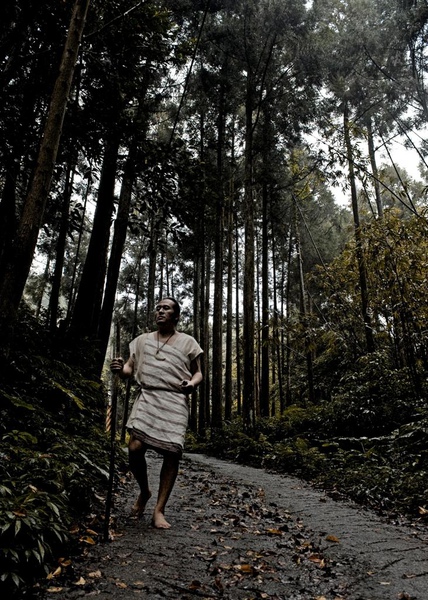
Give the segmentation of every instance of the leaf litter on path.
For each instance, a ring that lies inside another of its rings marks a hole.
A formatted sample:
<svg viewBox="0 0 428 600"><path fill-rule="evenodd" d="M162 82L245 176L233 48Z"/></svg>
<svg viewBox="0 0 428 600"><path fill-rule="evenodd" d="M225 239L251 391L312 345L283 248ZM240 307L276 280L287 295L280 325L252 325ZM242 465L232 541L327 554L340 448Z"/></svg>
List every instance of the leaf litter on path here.
<svg viewBox="0 0 428 600"><path fill-rule="evenodd" d="M283 506L271 501L262 487L248 485L185 458L167 509L167 516L173 527L169 530L156 530L150 526L153 497L143 518L138 520L130 514L138 489L131 477L116 496L112 516L114 527L111 543L85 544L84 552L72 560L72 569L62 571L57 581L62 592L53 592L54 581L50 580L51 591L46 595L66 600L88 597L113 600L133 598L187 600L193 598L216 598L227 600L379 600L373 596L353 595L353 584L362 577L361 566L343 558L339 561L330 555L329 548L340 546L340 539L330 532L320 535L309 528L300 517L292 514ZM151 484L155 498L161 459L151 454L149 465Z"/></svg>

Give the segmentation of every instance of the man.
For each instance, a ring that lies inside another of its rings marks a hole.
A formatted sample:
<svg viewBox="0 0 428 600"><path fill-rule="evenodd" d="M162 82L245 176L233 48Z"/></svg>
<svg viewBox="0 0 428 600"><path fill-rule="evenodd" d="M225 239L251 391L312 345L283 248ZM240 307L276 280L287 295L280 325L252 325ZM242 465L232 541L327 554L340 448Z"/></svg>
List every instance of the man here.
<svg viewBox="0 0 428 600"><path fill-rule="evenodd" d="M168 297L161 300L156 307L155 312L157 331L140 335L130 343L130 356L126 364L120 356L112 360L110 367L113 373L117 374L122 378L134 377L140 387L140 392L134 404L127 426L130 433L129 450L129 460L130 468L140 486L140 493L134 507L137 516L141 516L151 495L148 481L147 466L145 456L147 449L154 449L163 456L158 495L152 521L154 528L167 529L171 527L164 515L166 505L178 474L179 462L182 454L189 413L188 396L202 381L200 358L202 350L194 338L176 329L180 313L180 306L174 298Z"/></svg>

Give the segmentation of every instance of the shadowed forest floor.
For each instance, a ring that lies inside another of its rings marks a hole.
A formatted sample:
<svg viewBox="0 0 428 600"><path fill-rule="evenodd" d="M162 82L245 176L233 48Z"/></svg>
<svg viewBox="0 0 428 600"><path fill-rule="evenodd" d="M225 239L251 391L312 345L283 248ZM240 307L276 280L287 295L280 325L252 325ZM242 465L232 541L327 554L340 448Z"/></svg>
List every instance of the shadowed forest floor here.
<svg viewBox="0 0 428 600"><path fill-rule="evenodd" d="M93 597L112 600L139 598L152 600L165 599L188 600L197 598L235 600L428 600L428 532L425 528L390 524L370 512L347 502L336 501L297 479L198 455L186 455L165 516L173 526L170 530L156 530L151 527L150 520L156 494L161 458L151 453L148 460L153 494L144 517L139 520L129 515L137 494L135 483L130 478L117 495L113 512L114 525L111 542L90 544L80 557L75 557L61 575L50 579L44 597L48 599L65 600Z"/></svg>

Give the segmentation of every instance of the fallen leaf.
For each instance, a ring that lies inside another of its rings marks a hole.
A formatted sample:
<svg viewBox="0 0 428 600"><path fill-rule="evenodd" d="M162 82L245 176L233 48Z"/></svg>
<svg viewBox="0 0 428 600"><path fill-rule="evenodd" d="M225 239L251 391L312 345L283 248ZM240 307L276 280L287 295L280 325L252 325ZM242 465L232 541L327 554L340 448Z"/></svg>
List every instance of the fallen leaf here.
<svg viewBox="0 0 428 600"><path fill-rule="evenodd" d="M50 587L45 590L49 593L59 593L63 591L63 588L61 587Z"/></svg>
<svg viewBox="0 0 428 600"><path fill-rule="evenodd" d="M239 570L244 573L253 573L254 571L254 569L252 565L246 564L240 564L242 565L238 565L235 567L238 571Z"/></svg>
<svg viewBox="0 0 428 600"><path fill-rule="evenodd" d="M328 535L325 540L336 543L340 543L339 539L336 536L332 535Z"/></svg>
<svg viewBox="0 0 428 600"><path fill-rule="evenodd" d="M86 529L86 533L90 535L98 536L99 534L95 531L91 529Z"/></svg>
<svg viewBox="0 0 428 600"><path fill-rule="evenodd" d="M86 543L91 545L95 545L96 543L94 539L92 537L88 536L81 536L79 539L80 542Z"/></svg>
<svg viewBox="0 0 428 600"><path fill-rule="evenodd" d="M59 558L58 560L59 564L63 567L67 567L71 565L72 563L71 559Z"/></svg>
<svg viewBox="0 0 428 600"><path fill-rule="evenodd" d="M313 554L309 556L308 559L309 560L322 568L326 567L325 566L325 562L324 558L317 554Z"/></svg>
<svg viewBox="0 0 428 600"><path fill-rule="evenodd" d="M278 529L268 529L267 532L270 535L278 535L282 536L284 532Z"/></svg>
<svg viewBox="0 0 428 600"><path fill-rule="evenodd" d="M123 589L127 588L128 587L126 583L122 582L115 582L115 585L120 588Z"/></svg>
<svg viewBox="0 0 428 600"><path fill-rule="evenodd" d="M419 513L420 515L424 515L428 514L428 509L427 509L423 507L419 507Z"/></svg>
<svg viewBox="0 0 428 600"><path fill-rule="evenodd" d="M98 571L95 571L88 573L88 577L93 578L101 578L102 576L102 574L100 570L96 570Z"/></svg>
<svg viewBox="0 0 428 600"><path fill-rule="evenodd" d="M81 586L86 585L86 580L82 577L80 577L78 581L74 583L74 585Z"/></svg>
<svg viewBox="0 0 428 600"><path fill-rule="evenodd" d="M55 571L51 572L47 575L47 579L49 580L54 578L61 574L62 570L61 566L60 568L59 566Z"/></svg>

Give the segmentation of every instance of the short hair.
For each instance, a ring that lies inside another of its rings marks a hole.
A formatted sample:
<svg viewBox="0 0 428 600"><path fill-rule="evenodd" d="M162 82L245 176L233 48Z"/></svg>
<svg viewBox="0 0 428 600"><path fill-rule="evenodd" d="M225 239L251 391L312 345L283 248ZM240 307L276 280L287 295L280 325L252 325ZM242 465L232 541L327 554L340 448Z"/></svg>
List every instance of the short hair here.
<svg viewBox="0 0 428 600"><path fill-rule="evenodd" d="M164 300L169 300L173 302L174 306L174 311L176 319L177 322L180 316L181 308L179 303L174 297L168 296L161 298Z"/></svg>

